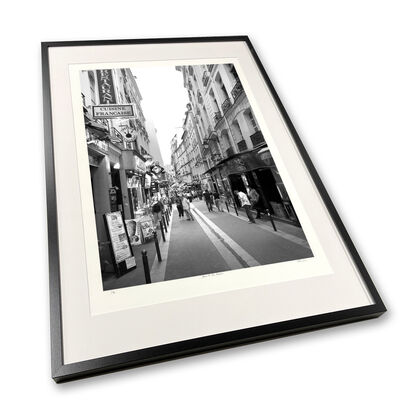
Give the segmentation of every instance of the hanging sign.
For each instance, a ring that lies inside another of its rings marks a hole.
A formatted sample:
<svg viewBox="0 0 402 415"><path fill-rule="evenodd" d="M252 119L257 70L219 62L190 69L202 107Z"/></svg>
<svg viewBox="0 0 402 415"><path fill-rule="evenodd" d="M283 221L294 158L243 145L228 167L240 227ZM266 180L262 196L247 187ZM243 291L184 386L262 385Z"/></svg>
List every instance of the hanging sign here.
<svg viewBox="0 0 402 415"><path fill-rule="evenodd" d="M100 119L105 119L127 117L134 117L133 106L130 104L116 104L114 105L96 105L92 106L93 114L93 118Z"/></svg>
<svg viewBox="0 0 402 415"><path fill-rule="evenodd" d="M115 94L114 83L111 69L106 69L102 70L96 70L98 84L99 100L101 104L116 104L116 98Z"/></svg>

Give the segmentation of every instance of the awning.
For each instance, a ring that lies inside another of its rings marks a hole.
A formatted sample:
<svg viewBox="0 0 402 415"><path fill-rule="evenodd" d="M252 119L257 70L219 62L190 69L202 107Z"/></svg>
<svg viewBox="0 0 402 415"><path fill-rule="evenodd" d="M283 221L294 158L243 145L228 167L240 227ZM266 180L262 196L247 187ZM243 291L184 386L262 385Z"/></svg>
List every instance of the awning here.
<svg viewBox="0 0 402 415"><path fill-rule="evenodd" d="M203 176L210 174L215 171L221 169L225 169L227 174L241 173L253 170L257 168L263 167L267 167L266 163L263 162L261 158L261 154L266 152L267 150L270 155L268 148L265 143L263 146L238 153L235 153L224 159L220 161L214 166L209 169L203 173Z"/></svg>

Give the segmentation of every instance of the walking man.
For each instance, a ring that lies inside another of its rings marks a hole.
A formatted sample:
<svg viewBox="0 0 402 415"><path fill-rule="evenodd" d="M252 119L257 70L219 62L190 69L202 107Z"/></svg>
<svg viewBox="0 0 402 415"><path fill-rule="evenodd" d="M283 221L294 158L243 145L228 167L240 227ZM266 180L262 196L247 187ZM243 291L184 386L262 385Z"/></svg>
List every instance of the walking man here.
<svg viewBox="0 0 402 415"><path fill-rule="evenodd" d="M184 213L183 209L182 200L180 196L177 196L176 199L176 206L179 214L179 218L184 217Z"/></svg>
<svg viewBox="0 0 402 415"><path fill-rule="evenodd" d="M260 196L258 192L253 188L252 187L248 187L247 189L247 193L251 203L251 209L255 209L257 212L256 220L261 218L261 214L262 208L261 210Z"/></svg>
<svg viewBox="0 0 402 415"><path fill-rule="evenodd" d="M213 204L212 198L212 194L206 189L204 193L204 198L209 211L210 212L214 211L213 210L213 207L212 202Z"/></svg>
<svg viewBox="0 0 402 415"><path fill-rule="evenodd" d="M239 200L241 205L245 210L249 220L248 222L251 223L255 223L255 220L250 210L251 206L251 204L246 194L243 192L236 190L234 192L236 196L237 196Z"/></svg>
<svg viewBox="0 0 402 415"><path fill-rule="evenodd" d="M152 208L153 220L155 228L157 228L159 224L159 222L162 218L162 211L164 207L161 201L159 200L158 200L157 196L154 196L152 204Z"/></svg>
<svg viewBox="0 0 402 415"><path fill-rule="evenodd" d="M190 220L194 221L194 218L191 211L191 207L190 202L186 195L183 195L182 202L183 209L186 214L187 220L191 221Z"/></svg>
<svg viewBox="0 0 402 415"><path fill-rule="evenodd" d="M221 204L220 195L218 191L216 191L213 193L213 197L214 199L215 205L219 212L223 212L222 207L221 209Z"/></svg>

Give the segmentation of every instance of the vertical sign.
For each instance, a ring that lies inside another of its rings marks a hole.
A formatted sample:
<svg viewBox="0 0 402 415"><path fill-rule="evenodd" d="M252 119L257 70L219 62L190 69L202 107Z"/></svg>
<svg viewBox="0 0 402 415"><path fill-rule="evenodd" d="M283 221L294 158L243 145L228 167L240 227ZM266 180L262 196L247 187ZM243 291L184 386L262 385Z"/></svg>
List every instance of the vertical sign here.
<svg viewBox="0 0 402 415"><path fill-rule="evenodd" d="M124 224L121 212L106 213L104 216L108 230L108 234L111 244L116 267L117 276L120 276L129 270L136 267L136 262L130 244L126 228Z"/></svg>
<svg viewBox="0 0 402 415"><path fill-rule="evenodd" d="M127 234L124 226L122 217L121 212L117 211L119 212L107 213L105 214L109 232L111 242L116 263L119 263L131 257L132 255L130 248Z"/></svg>
<svg viewBox="0 0 402 415"><path fill-rule="evenodd" d="M96 72L97 74L98 88L100 104L116 104L116 99L113 79L112 74L112 70L108 69L103 70L97 70Z"/></svg>

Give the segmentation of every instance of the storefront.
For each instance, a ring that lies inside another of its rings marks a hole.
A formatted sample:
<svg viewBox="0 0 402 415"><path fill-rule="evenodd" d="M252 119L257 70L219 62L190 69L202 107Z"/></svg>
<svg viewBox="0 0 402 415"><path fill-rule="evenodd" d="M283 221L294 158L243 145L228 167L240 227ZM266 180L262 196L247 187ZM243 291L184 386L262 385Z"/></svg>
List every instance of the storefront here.
<svg viewBox="0 0 402 415"><path fill-rule="evenodd" d="M135 218L137 212L144 208L145 205L147 205L147 198L145 192L145 177L146 169L144 160L137 155L136 155L131 151L131 156L128 164L127 160L125 164L126 169L125 169L128 194L130 209L131 218Z"/></svg>
<svg viewBox="0 0 402 415"><path fill-rule="evenodd" d="M263 207L268 210L274 216L281 219L286 220L298 225L298 220L288 194L269 151L267 147L257 149L233 155L223 160L214 167L210 169L207 173L211 179L213 189L232 197L238 205L238 200L234 197L233 192L237 190L247 193L247 187L254 188L260 195Z"/></svg>

